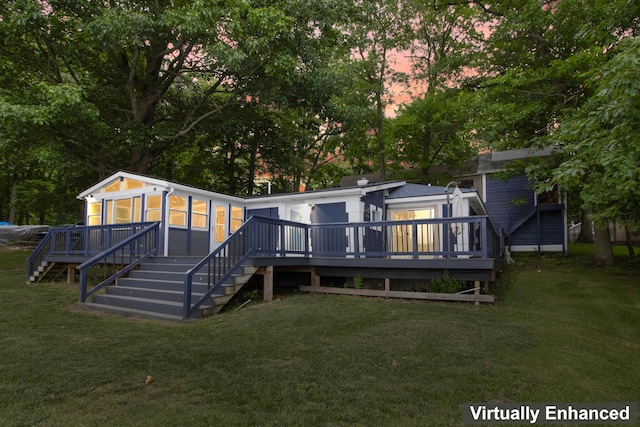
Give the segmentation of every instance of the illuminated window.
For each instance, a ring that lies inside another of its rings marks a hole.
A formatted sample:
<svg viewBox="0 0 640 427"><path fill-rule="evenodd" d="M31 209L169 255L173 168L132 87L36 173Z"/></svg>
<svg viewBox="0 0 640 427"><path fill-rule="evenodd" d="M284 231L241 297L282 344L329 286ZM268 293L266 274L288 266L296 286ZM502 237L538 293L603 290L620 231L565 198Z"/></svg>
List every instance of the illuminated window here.
<svg viewBox="0 0 640 427"><path fill-rule="evenodd" d="M141 197L134 197L133 200L133 213L132 222L138 222L142 221L141 204Z"/></svg>
<svg viewBox="0 0 640 427"><path fill-rule="evenodd" d="M109 200L107 201L106 202L106 207L105 211L106 217L104 223L105 224L113 224L113 200Z"/></svg>
<svg viewBox="0 0 640 427"><path fill-rule="evenodd" d="M89 203L87 208L88 214L88 225L90 226L97 225L101 225L102 207L102 202L92 202L94 203Z"/></svg>
<svg viewBox="0 0 640 427"><path fill-rule="evenodd" d="M144 182L138 180L127 178L120 179L116 179L111 183L104 187L103 192L107 193L108 192L118 192L116 191L135 189L144 187Z"/></svg>
<svg viewBox="0 0 640 427"><path fill-rule="evenodd" d="M192 201L192 228L201 228L205 229L208 228L207 213L207 203L208 202L194 199Z"/></svg>
<svg viewBox="0 0 640 427"><path fill-rule="evenodd" d="M128 223L132 222L132 199L123 199L115 201L115 223L118 224Z"/></svg>
<svg viewBox="0 0 640 427"><path fill-rule="evenodd" d="M131 189L140 188L144 187L144 183L141 181L128 178L124 178L122 188L123 190L127 190Z"/></svg>
<svg viewBox="0 0 640 427"><path fill-rule="evenodd" d="M231 209L231 215L230 230L232 233L239 229L242 226L243 222L243 208L234 206L232 206Z"/></svg>
<svg viewBox="0 0 640 427"><path fill-rule="evenodd" d="M222 242L226 239L226 235L225 231L226 227L226 208L218 206L216 206L215 211L215 242Z"/></svg>
<svg viewBox="0 0 640 427"><path fill-rule="evenodd" d="M152 195L147 197L146 202L146 218L145 216L146 221L162 221L162 195Z"/></svg>
<svg viewBox="0 0 640 427"><path fill-rule="evenodd" d="M104 187L104 192L113 192L120 191L121 187L121 183L120 179L117 179L110 184Z"/></svg>
<svg viewBox="0 0 640 427"><path fill-rule="evenodd" d="M179 196L170 196L169 224L177 226L186 226L187 210L187 201L185 197Z"/></svg>
<svg viewBox="0 0 640 427"><path fill-rule="evenodd" d="M416 245L418 251L423 252L435 251L437 248L437 225L433 224L418 224L416 229L415 236L417 238ZM393 227L393 250L399 252L412 252L414 247L414 239L413 224L397 225ZM431 219L435 217L435 209L429 208L427 209L400 211L393 212L393 219L403 221L410 220Z"/></svg>

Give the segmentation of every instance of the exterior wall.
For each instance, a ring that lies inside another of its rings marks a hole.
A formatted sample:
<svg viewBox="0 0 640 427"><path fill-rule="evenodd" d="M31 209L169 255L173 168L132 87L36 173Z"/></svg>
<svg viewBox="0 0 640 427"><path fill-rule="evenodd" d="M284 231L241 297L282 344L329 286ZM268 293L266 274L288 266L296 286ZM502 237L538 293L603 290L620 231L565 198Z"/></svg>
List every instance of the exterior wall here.
<svg viewBox="0 0 640 427"><path fill-rule="evenodd" d="M170 245L167 247L169 256L204 256L209 253L209 231L199 231L183 229L169 228L169 239Z"/></svg>
<svg viewBox="0 0 640 427"><path fill-rule="evenodd" d="M496 231L504 230L508 234L510 228L526 215L530 214L535 207L534 194L529 188L528 180L525 175L512 176L508 181L504 181L489 175L486 180L486 195L485 206ZM527 203L520 205L516 205L510 202L523 197Z"/></svg>
<svg viewBox="0 0 640 427"><path fill-rule="evenodd" d="M540 244L545 247L549 247L555 245L559 245L561 250L564 238L564 222L559 211L542 211L540 214ZM537 217L534 215L511 236L511 242L512 247L521 248L530 248L535 247L535 249L526 249L537 251L538 235L538 230Z"/></svg>
<svg viewBox="0 0 640 427"><path fill-rule="evenodd" d="M485 205L492 223L498 232L502 232L511 238L506 242L513 251L537 251L539 246L542 251L562 251L565 244L565 214L560 205L555 205L557 209L539 211L540 224L536 210L536 193L529 189L529 181L525 175L516 175L505 182L488 174L486 180L486 198ZM511 202L516 198L522 203L516 204Z"/></svg>

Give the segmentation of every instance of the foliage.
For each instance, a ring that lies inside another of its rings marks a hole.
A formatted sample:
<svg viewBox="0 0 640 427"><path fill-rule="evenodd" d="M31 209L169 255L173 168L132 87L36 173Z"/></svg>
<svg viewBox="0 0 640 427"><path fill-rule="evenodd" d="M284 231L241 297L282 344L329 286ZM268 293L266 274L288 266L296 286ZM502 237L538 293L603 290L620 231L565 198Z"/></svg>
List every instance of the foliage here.
<svg viewBox="0 0 640 427"><path fill-rule="evenodd" d="M638 192L640 181L640 86L637 77L640 72L640 38L627 38L617 47L611 60L602 68L601 72L593 75L588 83L594 94L581 109L567 117L551 138L567 153L566 159L553 173L553 180L567 187L579 187L584 209L590 211L593 221L601 227L612 221L629 226L633 230L640 230L640 196Z"/></svg>
<svg viewBox="0 0 640 427"><path fill-rule="evenodd" d="M469 117L466 113L464 103L465 93L452 89L444 91L433 91L426 95L423 99L415 101L400 111L398 117L390 124L390 132L395 142L393 150L388 153L388 157L392 160L394 169L407 172L407 178L425 183L430 182L431 177L430 170L433 166L439 165L458 166L478 152L474 149L466 131Z"/></svg>
<svg viewBox="0 0 640 427"><path fill-rule="evenodd" d="M462 283L455 279L450 276L448 271L444 270L441 278L433 279L429 280L429 292L442 293L456 293L462 289Z"/></svg>

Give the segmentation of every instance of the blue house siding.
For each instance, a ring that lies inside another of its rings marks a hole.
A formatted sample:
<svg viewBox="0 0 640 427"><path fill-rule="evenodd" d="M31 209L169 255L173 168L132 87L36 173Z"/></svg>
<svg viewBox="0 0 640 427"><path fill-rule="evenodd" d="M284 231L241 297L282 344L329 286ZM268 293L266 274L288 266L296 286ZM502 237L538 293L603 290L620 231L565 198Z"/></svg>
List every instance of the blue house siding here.
<svg viewBox="0 0 640 427"><path fill-rule="evenodd" d="M206 231L201 231L173 228L169 228L169 240L170 242L168 254L170 256L203 256L209 253L209 233Z"/></svg>
<svg viewBox="0 0 640 427"><path fill-rule="evenodd" d="M347 243L347 237L344 233L344 229L327 227L329 228L320 228L312 230L313 235L312 237L315 246L314 251L321 253L325 252L334 254L342 252L346 253ZM322 224L341 223L348 222L348 215L346 211L346 202L336 202L338 203L316 204L311 211L311 224Z"/></svg>
<svg viewBox="0 0 640 427"><path fill-rule="evenodd" d="M248 209L246 214L247 218L247 219L253 216L260 216L272 218L277 219L279 219L279 215L278 208L276 207L272 207L270 208L266 208Z"/></svg>
<svg viewBox="0 0 640 427"><path fill-rule="evenodd" d="M529 188L529 183L526 175L517 175L506 181L500 179L487 176L486 187L486 195L485 207L496 231L503 229L508 234L510 229L521 219L531 214L535 207L534 200L535 194ZM521 205L512 204L512 200L525 197L526 203Z"/></svg>
<svg viewBox="0 0 640 427"><path fill-rule="evenodd" d="M538 241L538 231L540 229L540 245L562 245L564 242L564 227L562 215L560 210L556 211L540 211L540 227L538 229L537 218L536 214L530 218L520 227L511 234L511 245L518 246L537 245Z"/></svg>

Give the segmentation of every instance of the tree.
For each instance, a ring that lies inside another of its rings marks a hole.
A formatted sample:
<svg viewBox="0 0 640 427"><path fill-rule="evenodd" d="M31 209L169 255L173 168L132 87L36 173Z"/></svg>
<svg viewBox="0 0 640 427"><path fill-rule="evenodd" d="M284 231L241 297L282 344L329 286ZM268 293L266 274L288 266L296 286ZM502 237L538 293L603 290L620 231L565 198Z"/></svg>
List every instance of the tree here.
<svg viewBox="0 0 640 427"><path fill-rule="evenodd" d="M412 11L412 17L410 29L412 33L411 50L411 60L413 67L412 80L426 83L425 93L429 94L434 91L454 87L459 87L464 81L479 72L476 68L478 64L479 55L484 45L484 36L480 29L486 26L487 15L480 6L469 2L463 2L415 0L409 3Z"/></svg>
<svg viewBox="0 0 640 427"><path fill-rule="evenodd" d="M391 134L396 142L394 153L389 153L389 157L393 159L395 167L400 170L405 170L410 174L407 178L427 183L432 178L429 173L431 166L447 164L452 167L457 166L477 153L468 137L467 128L468 117L465 105L466 94L459 90L450 89L445 91L431 91L422 100L417 100L400 110L398 117L391 124Z"/></svg>
<svg viewBox="0 0 640 427"><path fill-rule="evenodd" d="M27 58L15 67L23 76L31 76L34 87L46 92L49 88L65 85L82 92L85 102L98 112L90 132L73 128L56 130L67 152L93 167L110 172L123 167L135 172L148 173L163 154L180 148L185 136L193 138L200 125L218 118L225 108L243 103L248 95L258 99L261 95L291 81L291 76L304 69L309 59L297 48L309 46L305 39L321 39L325 32L323 27L309 25L310 21L296 22L297 16L286 14L296 9L293 1L259 3L227 1L213 3L200 1L140 0L133 2L95 1L97 2L20 0L6 3L0 10L0 31L9 43L4 46L3 59Z"/></svg>
<svg viewBox="0 0 640 427"><path fill-rule="evenodd" d="M597 72L592 74L588 83L595 93L584 106L562 122L552 138L567 154L567 158L553 173L554 181L568 187L579 188L584 209L588 210L595 225L596 235L597 259L608 266L614 263L609 243L608 224L614 221L635 230L640 230L640 136L640 83L637 77L640 73L640 39L636 37L627 37L616 48L612 59Z"/></svg>
<svg viewBox="0 0 640 427"><path fill-rule="evenodd" d="M409 10L403 0L382 0L368 2L357 2L354 6L353 21L343 30L349 35L350 43L354 46L352 54L359 69L358 73L361 78L361 84L357 86L358 92L368 98L373 106L368 123L375 139L375 149L379 173L382 180L386 178L385 137L385 121L386 107L389 103L388 92L391 83L407 83L406 73L394 70L394 65L398 52L408 48L408 41L410 19Z"/></svg>

